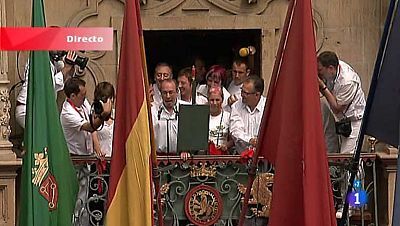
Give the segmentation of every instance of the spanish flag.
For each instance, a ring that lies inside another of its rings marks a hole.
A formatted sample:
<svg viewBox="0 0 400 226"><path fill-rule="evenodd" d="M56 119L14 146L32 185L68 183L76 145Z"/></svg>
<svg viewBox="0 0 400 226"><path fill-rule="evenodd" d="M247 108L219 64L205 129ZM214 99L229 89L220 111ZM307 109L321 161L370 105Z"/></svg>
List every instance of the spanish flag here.
<svg viewBox="0 0 400 226"><path fill-rule="evenodd" d="M147 78L144 53L143 36L139 13L140 9L138 0L126 0L121 43L121 52L119 66L119 71L117 88L116 109L115 128L114 133L113 154L111 162L110 185L108 197L108 208L106 218L106 225L111 226L117 225L142 226L152 225L151 171L150 167L151 153L150 132L147 99L145 88Z"/></svg>

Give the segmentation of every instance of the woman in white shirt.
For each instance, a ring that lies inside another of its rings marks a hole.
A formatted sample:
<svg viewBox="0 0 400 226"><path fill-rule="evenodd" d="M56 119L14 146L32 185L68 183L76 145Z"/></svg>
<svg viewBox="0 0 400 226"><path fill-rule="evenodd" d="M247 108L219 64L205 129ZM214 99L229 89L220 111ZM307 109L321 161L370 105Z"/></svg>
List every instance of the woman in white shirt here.
<svg viewBox="0 0 400 226"><path fill-rule="evenodd" d="M229 131L230 114L228 111L224 111L222 107L223 99L223 93L221 87L212 87L209 91L208 99L210 108L209 133L210 151L209 149L210 154L229 154L229 150L233 145L233 140L230 138Z"/></svg>
<svg viewBox="0 0 400 226"><path fill-rule="evenodd" d="M100 128L97 132L98 143L97 145L95 140L94 143L95 148L100 148L102 154L107 157L111 157L112 152L113 130L114 126L113 111L110 117L104 121L103 125ZM114 102L115 92L113 85L107 82L100 82L96 87L94 93L94 102L98 102L101 101L105 103L109 99L111 99L113 103Z"/></svg>

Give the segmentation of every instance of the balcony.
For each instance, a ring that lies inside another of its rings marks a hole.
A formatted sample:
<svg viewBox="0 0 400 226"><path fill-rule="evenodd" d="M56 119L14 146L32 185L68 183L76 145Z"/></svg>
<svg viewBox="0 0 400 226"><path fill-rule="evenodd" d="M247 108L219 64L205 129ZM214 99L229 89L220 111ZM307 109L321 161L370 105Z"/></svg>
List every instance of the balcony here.
<svg viewBox="0 0 400 226"><path fill-rule="evenodd" d="M159 156L158 161L159 165L154 178L159 181L160 191L154 200L155 204L157 199L161 202L164 222L170 225L200 225L206 222L216 225L237 225L244 197L248 175L248 162L243 162L239 156L195 156L186 162L175 156ZM90 171L86 179L86 197L79 199L81 209L74 214L74 225L84 225L82 219L88 220L90 225L103 225L104 212L107 201L109 174L109 165L110 159L107 159L106 169L99 172L100 166L97 159L93 157L73 157L73 163L77 165L88 164ZM352 215L350 219L350 225L378 225L376 153L362 153L361 162L357 175L362 190L365 190L368 196L368 203L361 208L352 208ZM268 221L273 182L273 168L260 159L249 202L249 210L245 217L249 221ZM343 202L343 198L341 194L341 187L348 178L347 171L352 155L330 154L328 159L335 205L337 210ZM158 219L156 210L153 218Z"/></svg>

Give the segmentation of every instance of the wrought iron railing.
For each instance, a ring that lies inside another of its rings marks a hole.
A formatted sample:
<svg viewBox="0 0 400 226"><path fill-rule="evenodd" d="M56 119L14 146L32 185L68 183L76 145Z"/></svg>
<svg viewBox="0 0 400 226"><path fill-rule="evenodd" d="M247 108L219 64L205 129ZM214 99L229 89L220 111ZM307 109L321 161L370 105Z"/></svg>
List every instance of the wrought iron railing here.
<svg viewBox="0 0 400 226"><path fill-rule="evenodd" d="M160 199L162 204L163 220L169 225L198 225L205 222L217 225L236 225L239 217L247 182L248 163L241 160L239 156L195 156L184 163L178 156L159 156L158 160L159 166L157 170L158 174L155 178L159 181L160 188L159 197L154 197ZM86 185L85 197L80 197L78 202L79 207L74 216L74 225L103 225L108 190L109 172L109 158L106 170L99 173L99 167L98 160L94 157L73 157L74 164L78 167L91 166L80 185ZM377 207L375 154L363 153L361 157L362 166L359 170L358 177L362 183L362 187L368 194L368 204L362 208L351 209L353 214L350 218L350 225L378 225ZM249 220L255 220L266 221L269 213L273 182L273 168L260 161L255 182L252 189L251 198L249 202L249 211L245 217ZM338 209L343 202L344 189L340 189L347 179L347 171L352 155L329 154L329 164L335 205ZM153 218L158 219L156 210Z"/></svg>

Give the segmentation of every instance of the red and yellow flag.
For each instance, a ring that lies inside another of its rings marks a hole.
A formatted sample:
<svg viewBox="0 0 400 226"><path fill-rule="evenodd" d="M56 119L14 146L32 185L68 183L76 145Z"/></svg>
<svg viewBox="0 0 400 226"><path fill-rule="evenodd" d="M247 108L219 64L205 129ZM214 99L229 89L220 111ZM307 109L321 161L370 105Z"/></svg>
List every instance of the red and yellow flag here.
<svg viewBox="0 0 400 226"><path fill-rule="evenodd" d="M274 77L271 80L267 106L263 119L263 126L260 131L258 147L259 153L275 166L275 176L269 222L268 226L336 226L332 191L323 132L318 88L316 50L313 22L311 0L292 0L288 9L288 16L286 20L287 29L281 38L281 50L278 54Z"/></svg>
<svg viewBox="0 0 400 226"><path fill-rule="evenodd" d="M125 0L125 12L121 45L121 52L119 66L119 72L117 88L116 111L113 150L113 154L111 163L110 186L108 198L108 209L106 217L106 225L110 226L115 225L121 226L125 225L140 226L152 225L151 171L150 166L151 149L147 97L145 90L145 75L146 77L143 36L139 13L140 9L139 4L137 0Z"/></svg>

